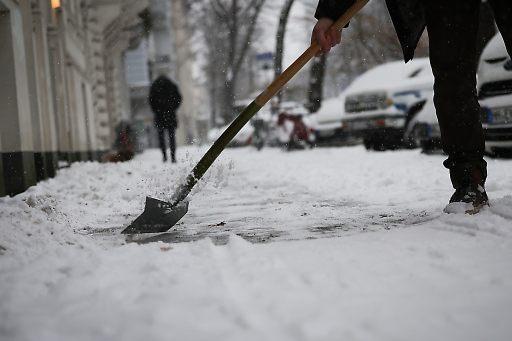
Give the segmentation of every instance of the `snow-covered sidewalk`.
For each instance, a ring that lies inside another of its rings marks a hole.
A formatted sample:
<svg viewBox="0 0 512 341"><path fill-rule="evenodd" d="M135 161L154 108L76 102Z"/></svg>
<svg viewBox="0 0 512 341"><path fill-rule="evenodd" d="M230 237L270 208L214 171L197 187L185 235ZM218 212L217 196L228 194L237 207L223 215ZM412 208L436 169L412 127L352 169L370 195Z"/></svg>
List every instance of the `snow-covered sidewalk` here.
<svg viewBox="0 0 512 341"><path fill-rule="evenodd" d="M145 194L166 199L203 153L205 149L180 150L179 165L161 164L159 151L149 151L125 164L80 163L59 172L57 178L41 183L15 198L0 198L0 340L219 340L509 340L512 336L512 192L511 160L489 160L488 190L492 206L476 216L448 215L440 213L451 193L447 171L441 167L443 156L425 156L416 151L368 153L361 147L319 149L287 153L272 148L260 152L247 148L226 150L191 197L189 212L180 224L169 233L140 243L129 242L118 232L142 211Z"/></svg>

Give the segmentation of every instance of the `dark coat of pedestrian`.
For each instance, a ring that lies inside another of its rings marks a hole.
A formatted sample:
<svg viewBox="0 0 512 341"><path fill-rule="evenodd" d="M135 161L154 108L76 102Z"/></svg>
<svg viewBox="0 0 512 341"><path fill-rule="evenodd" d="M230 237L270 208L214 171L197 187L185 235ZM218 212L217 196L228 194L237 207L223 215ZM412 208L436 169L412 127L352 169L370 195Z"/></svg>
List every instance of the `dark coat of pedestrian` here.
<svg viewBox="0 0 512 341"><path fill-rule="evenodd" d="M434 89L434 101L439 124L444 152L449 156L444 162L444 166L449 169L451 179L455 192L450 199L450 203L464 203L471 204L473 208L466 211L468 213L476 212L483 206L488 205L488 198L484 188L487 175L487 165L484 159L485 141L480 116L480 109L476 88L476 74L478 63L477 38L481 0L385 0L404 54L404 58L406 62L413 58L415 49L422 33L426 27L429 35L429 56L435 80ZM354 0L320 0L315 15L318 20L313 31L312 39L317 40L322 46L322 50L326 52L340 41L341 35L334 33L328 33L329 20L334 21L356 1ZM493 11L496 23L504 39L508 53L512 56L512 0L487 0Z"/></svg>
<svg viewBox="0 0 512 341"><path fill-rule="evenodd" d="M149 102L154 115L155 125L157 129L158 133L159 144L163 154L163 160L167 162L167 157L165 139L165 132L167 131L169 135L169 140L172 162L176 162L176 154L175 131L178 126L177 111L182 101L182 97L180 92L178 86L165 75L160 75L151 85L149 96Z"/></svg>

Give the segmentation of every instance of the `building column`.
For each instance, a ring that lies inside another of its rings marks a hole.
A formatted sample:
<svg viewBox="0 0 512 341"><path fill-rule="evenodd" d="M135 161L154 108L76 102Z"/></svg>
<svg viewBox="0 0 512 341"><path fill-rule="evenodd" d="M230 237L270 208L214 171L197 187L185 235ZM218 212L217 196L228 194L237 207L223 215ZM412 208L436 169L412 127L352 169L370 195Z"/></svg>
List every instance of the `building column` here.
<svg viewBox="0 0 512 341"><path fill-rule="evenodd" d="M50 69L52 82L53 104L55 112L56 123L55 121L57 140L58 160L71 162L73 158L71 153L72 149L68 99L66 78L65 75L65 64L64 49L61 42L64 40L63 32L59 30L60 12L60 8L53 11L54 18L53 19L54 24L48 28L48 39L50 59Z"/></svg>
<svg viewBox="0 0 512 341"><path fill-rule="evenodd" d="M92 95L94 99L93 103L94 111L96 138L99 151L106 151L110 148L111 136L111 132L109 128L109 116L107 108L107 85L104 59L103 52L103 38L101 33L101 29L98 24L96 17L91 17L91 42L90 44L93 52L93 56L91 59L91 66L93 77Z"/></svg>
<svg viewBox="0 0 512 341"><path fill-rule="evenodd" d="M28 80L24 30L23 15L21 11L27 9L16 5L11 1L0 1L0 75L0 103L2 103L2 115L0 115L0 149L2 156L2 164L5 193L9 195L14 195L22 192L36 182L35 164L33 150L33 129L31 113L30 95Z"/></svg>
<svg viewBox="0 0 512 341"><path fill-rule="evenodd" d="M33 141L32 150L34 154L36 177L36 181L44 180L47 176L44 154L42 123L40 109L38 101L39 99L39 91L36 76L36 62L34 56L34 48L33 44L34 34L34 27L32 13L32 6L31 1L21 1L19 6L21 11L23 30L22 28L25 53L25 62L28 90L28 98L23 99L29 103L32 127L32 137Z"/></svg>
<svg viewBox="0 0 512 341"><path fill-rule="evenodd" d="M50 65L49 58L49 48L47 35L49 6L47 1L38 0L32 3L33 31L34 31L33 38L34 61L37 65L36 66L35 74L38 91L38 101L40 113L41 133L41 137L42 141L41 146L40 163L44 165L44 173L45 177L51 177L55 176L58 164L57 153L57 137L56 122L53 101L54 95L52 90ZM36 163L37 161L37 152L36 154ZM42 171L40 175L44 175Z"/></svg>
<svg viewBox="0 0 512 341"><path fill-rule="evenodd" d="M126 83L124 63L124 52L128 46L129 38L126 32L123 30L122 21L116 20L109 25L105 31L105 66L107 97L107 106L110 117L111 140L109 143L110 147L114 143L116 136L115 129L123 119L127 121L130 117L129 96L129 91Z"/></svg>
<svg viewBox="0 0 512 341"><path fill-rule="evenodd" d="M5 187L4 173L3 170L3 160L2 153L0 153L0 197L7 195ZM1 134L0 137L0 151L2 150L1 143ZM1 12L0 15L1 17Z"/></svg>

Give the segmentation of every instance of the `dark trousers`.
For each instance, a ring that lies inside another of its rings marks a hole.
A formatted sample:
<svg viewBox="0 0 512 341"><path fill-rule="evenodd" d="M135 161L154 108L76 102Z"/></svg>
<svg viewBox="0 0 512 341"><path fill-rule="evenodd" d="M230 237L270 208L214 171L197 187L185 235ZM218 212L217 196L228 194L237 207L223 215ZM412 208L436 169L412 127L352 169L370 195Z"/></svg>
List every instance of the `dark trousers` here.
<svg viewBox="0 0 512 341"><path fill-rule="evenodd" d="M157 126L159 144L160 148L162 151L164 160L167 160L166 148L165 137L165 132L168 131L169 136L169 140L171 155L171 159L174 163L175 159L176 151L175 132L175 128L173 127L169 127Z"/></svg>
<svg viewBox="0 0 512 341"><path fill-rule="evenodd" d="M477 47L477 36L479 20L480 0L424 0L429 38L430 61L435 79L434 90L434 102L442 136L443 149L448 155L448 159L443 163L451 172L453 185L456 189L460 181L456 178L468 173L457 170L468 166L479 168L483 177L482 184L486 180L486 164L483 158L485 149L485 142L480 117L480 108L477 97L476 86L476 73L478 64ZM498 26L505 40L509 54L512 52L512 0L489 0L495 16Z"/></svg>

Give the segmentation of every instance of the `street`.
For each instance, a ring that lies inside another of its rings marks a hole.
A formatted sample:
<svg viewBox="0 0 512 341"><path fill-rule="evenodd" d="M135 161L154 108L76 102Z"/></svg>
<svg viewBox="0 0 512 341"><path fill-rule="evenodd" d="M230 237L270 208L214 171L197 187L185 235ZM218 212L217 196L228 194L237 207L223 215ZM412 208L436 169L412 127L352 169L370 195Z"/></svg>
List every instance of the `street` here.
<svg viewBox="0 0 512 341"><path fill-rule="evenodd" d="M442 166L443 155L425 155L416 150L389 152L368 152L361 146L287 152L277 149L238 148L225 150L190 196L190 210L179 224L163 235L123 236L119 232L142 212L146 195L167 199L207 149L195 147L178 148L178 164L162 163L159 150L148 150L126 163L108 164L81 162L60 170L56 177L42 182L15 197L0 197L0 339L5 340L112 340L224 339L235 340L339 340L508 340L511 334L512 293L512 160L490 159L487 187L491 205L475 216L441 213L451 194L448 173Z"/></svg>

